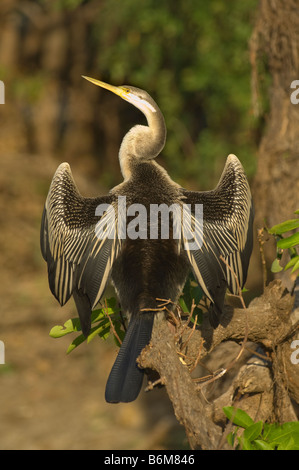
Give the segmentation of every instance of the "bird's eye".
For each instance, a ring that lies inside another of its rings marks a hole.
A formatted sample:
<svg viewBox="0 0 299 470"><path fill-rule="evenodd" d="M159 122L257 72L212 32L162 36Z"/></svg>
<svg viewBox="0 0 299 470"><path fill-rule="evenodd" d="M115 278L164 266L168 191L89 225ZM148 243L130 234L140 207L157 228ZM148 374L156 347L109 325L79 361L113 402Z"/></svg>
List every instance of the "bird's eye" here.
<svg viewBox="0 0 299 470"><path fill-rule="evenodd" d="M123 91L126 93L129 93L130 91L130 89L129 88L123 87Z"/></svg>

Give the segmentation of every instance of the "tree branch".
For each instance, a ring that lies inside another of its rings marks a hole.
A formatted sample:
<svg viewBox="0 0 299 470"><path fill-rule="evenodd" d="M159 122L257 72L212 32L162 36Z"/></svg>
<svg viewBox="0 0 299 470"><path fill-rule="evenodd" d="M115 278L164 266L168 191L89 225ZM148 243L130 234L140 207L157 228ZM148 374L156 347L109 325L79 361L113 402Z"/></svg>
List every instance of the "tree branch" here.
<svg viewBox="0 0 299 470"><path fill-rule="evenodd" d="M273 281L265 290L264 294L251 302L245 314L244 309L226 307L220 327L214 331L209 324L208 319L204 318L202 325L193 330L183 327L180 338L175 337L163 315L156 317L151 343L142 352L138 360L142 367L156 370L165 385L177 419L185 427L191 448L214 449L228 447L222 438L223 429L218 424L221 420L215 418L217 406L231 404L235 391L238 390L239 396L248 396L248 403L254 403L253 414L255 415L263 400L269 405L264 417L273 411L273 403L278 402L281 412L271 417L281 422L295 418L291 411L289 395L299 402L299 368L290 361L291 353L290 343L298 330L299 322L297 313L292 312L294 298L285 290L280 281ZM255 362L255 369L247 366L242 372L243 379L236 379L229 394L222 396L214 407L206 402L201 392L196 389L196 385L185 362L182 358L187 356L190 369L194 368L191 364L199 361L199 351L201 351L200 361L220 344L227 341L242 342L248 329L248 341L261 344L270 356L268 370L271 366L273 370L264 376L264 381L260 381L261 365ZM244 377L252 377L253 371L256 371L256 382L251 391ZM179 347L185 344L188 339L184 357ZM270 377L273 382L269 390ZM258 391L259 384L263 390ZM225 397L229 403L225 403Z"/></svg>
<svg viewBox="0 0 299 470"><path fill-rule="evenodd" d="M190 375L188 368L181 361L177 353L174 340L174 336L167 324L165 318L160 317L155 324L150 345L145 348L142 352L139 360L142 367L153 369L159 373L162 381L165 385L177 419L185 428L190 445L192 449L200 447L204 449L216 449L222 435L222 429L216 425L206 416L204 400L196 390L195 385Z"/></svg>

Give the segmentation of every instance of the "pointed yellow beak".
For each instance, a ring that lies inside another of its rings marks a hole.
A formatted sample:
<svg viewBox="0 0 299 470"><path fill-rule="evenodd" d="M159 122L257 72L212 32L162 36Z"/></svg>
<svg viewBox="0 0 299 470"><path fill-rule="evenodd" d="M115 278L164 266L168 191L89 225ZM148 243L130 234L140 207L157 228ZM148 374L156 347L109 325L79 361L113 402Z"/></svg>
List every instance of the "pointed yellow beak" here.
<svg viewBox="0 0 299 470"><path fill-rule="evenodd" d="M148 113L153 114L151 113L156 113L155 107L149 102L146 99L142 98L135 93L131 91L129 87L123 86L114 86L90 77L84 76L82 75L83 78L87 80L96 85L106 89L121 97L121 98L135 106L145 114L145 116L148 116Z"/></svg>
<svg viewBox="0 0 299 470"><path fill-rule="evenodd" d="M126 93L125 89L122 87L117 87L98 80L85 76L82 75L83 78L87 80L96 85L106 89L123 98Z"/></svg>

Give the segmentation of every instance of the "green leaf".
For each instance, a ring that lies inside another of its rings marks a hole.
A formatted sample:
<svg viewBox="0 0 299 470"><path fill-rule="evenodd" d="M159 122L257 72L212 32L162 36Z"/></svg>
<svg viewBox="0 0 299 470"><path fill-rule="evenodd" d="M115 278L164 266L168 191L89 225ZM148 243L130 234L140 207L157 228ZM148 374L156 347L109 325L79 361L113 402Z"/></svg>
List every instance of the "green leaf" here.
<svg viewBox="0 0 299 470"><path fill-rule="evenodd" d="M245 428L245 429L254 424L254 422L250 416L244 411L241 409L236 409L236 408L232 406L228 406L223 408L223 410L228 419L234 423L234 424L242 427Z"/></svg>
<svg viewBox="0 0 299 470"><path fill-rule="evenodd" d="M191 283L191 296L194 301L195 304L198 305L200 301L203 296L203 292L200 286L197 283L194 287Z"/></svg>
<svg viewBox="0 0 299 470"><path fill-rule="evenodd" d="M59 338L76 331L80 331L81 329L80 320L77 318L73 318L75 319L70 319L65 322L63 326L59 325L53 327L50 331L49 335L54 338Z"/></svg>
<svg viewBox="0 0 299 470"><path fill-rule="evenodd" d="M188 313L189 311L189 310L186 304L184 297L180 297L179 302L180 306L182 309L184 313Z"/></svg>
<svg viewBox="0 0 299 470"><path fill-rule="evenodd" d="M291 272L294 273L298 268L299 270L299 257L298 255L298 259Z"/></svg>
<svg viewBox="0 0 299 470"><path fill-rule="evenodd" d="M277 425L274 423L268 424L270 423L264 423L263 431L262 434L262 438L265 440L269 439L268 438L268 434L269 436L273 429L276 429Z"/></svg>
<svg viewBox="0 0 299 470"><path fill-rule="evenodd" d="M292 436L282 444L279 444L277 450L299 450L299 443L296 445L294 441L294 439Z"/></svg>
<svg viewBox="0 0 299 470"><path fill-rule="evenodd" d="M109 299L105 299L105 307L93 311L91 315L91 324L93 325L87 338L82 334L75 338L69 346L67 350L67 355L85 341L90 342L97 336L99 336L103 339L105 339L109 336L111 328L110 322L108 316L116 315L119 311L116 298L113 297ZM63 326L61 325L54 326L51 330L49 334L52 338L59 338L68 334L80 331L82 330L79 318L68 319ZM121 324L117 318L112 320L115 328L121 340L123 339L124 333L121 328Z"/></svg>
<svg viewBox="0 0 299 470"><path fill-rule="evenodd" d="M254 450L254 447L252 445L250 440L245 438L243 433L243 435L238 438L239 443L241 448L241 450Z"/></svg>
<svg viewBox="0 0 299 470"><path fill-rule="evenodd" d="M286 270L295 265L299 260L299 255L295 256L293 256L289 262L287 264L284 269Z"/></svg>
<svg viewBox="0 0 299 470"><path fill-rule="evenodd" d="M254 442L255 445L258 450L274 450L273 445L270 444L263 440L255 439Z"/></svg>
<svg viewBox="0 0 299 470"><path fill-rule="evenodd" d="M67 354L69 354L76 348L86 340L85 336L82 334L75 338L69 346L67 350Z"/></svg>
<svg viewBox="0 0 299 470"><path fill-rule="evenodd" d="M90 333L87 338L87 343L90 343L98 334L101 338L105 339L109 336L110 330L110 323L108 319L106 318L98 324L99 325L91 329Z"/></svg>
<svg viewBox="0 0 299 470"><path fill-rule="evenodd" d="M282 446L290 446L290 438L293 438L295 444L294 445L294 450L299 450L299 421L293 422L287 422L280 426L277 425L272 427L267 434L267 441Z"/></svg>
<svg viewBox="0 0 299 470"><path fill-rule="evenodd" d="M276 225L272 227L272 228L268 230L270 234L274 234L279 235L295 229L299 228L299 220L298 218L296 219L292 219Z"/></svg>
<svg viewBox="0 0 299 470"><path fill-rule="evenodd" d="M61 325L57 325L53 327L52 328L49 333L49 337L50 336L54 338L58 338L63 336L69 333L71 331L66 331L68 330Z"/></svg>
<svg viewBox="0 0 299 470"><path fill-rule="evenodd" d="M88 344L89 343L93 340L95 336L103 334L102 335L102 337L106 335L106 337L109 335L110 331L110 323L108 327L109 328L102 327L104 326L96 327L92 328L87 338L82 334L76 337L69 346L67 350L67 354L69 354L81 344L86 340Z"/></svg>
<svg viewBox="0 0 299 470"><path fill-rule="evenodd" d="M296 233L286 238L280 239L277 243L277 247L283 249L293 247L299 244L299 232L296 232Z"/></svg>
<svg viewBox="0 0 299 470"><path fill-rule="evenodd" d="M190 273L189 277L188 277L183 290L183 295L179 298L179 303L182 309L186 313L190 313L192 308L193 301L196 306L193 311L193 314L190 322L194 322L196 314L197 316L197 322L200 323L202 318L202 310L199 308L197 306L203 296L203 292L201 288L196 281L192 273Z"/></svg>
<svg viewBox="0 0 299 470"><path fill-rule="evenodd" d="M279 262L280 260L276 258L273 262L271 266L271 272L275 273L279 272L283 270L283 266L282 268Z"/></svg>
<svg viewBox="0 0 299 470"><path fill-rule="evenodd" d="M183 290L183 296L181 297L183 305L181 305L185 313L186 312L190 312L192 304L191 287L191 280L192 278L190 274L189 277L188 277Z"/></svg>
<svg viewBox="0 0 299 470"><path fill-rule="evenodd" d="M105 299L105 302L109 310L110 309L114 312L112 313L116 313L120 310L119 309L117 305L117 299L114 297L110 297L112 298Z"/></svg>
<svg viewBox="0 0 299 470"><path fill-rule="evenodd" d="M253 424L246 429L245 429L244 433L244 437L249 440L252 441L258 438L260 435L262 431L263 427L263 422L261 421L258 422Z"/></svg>
<svg viewBox="0 0 299 470"><path fill-rule="evenodd" d="M227 436L226 438L228 443L233 447L234 447L235 438L236 436L236 432L230 432Z"/></svg>

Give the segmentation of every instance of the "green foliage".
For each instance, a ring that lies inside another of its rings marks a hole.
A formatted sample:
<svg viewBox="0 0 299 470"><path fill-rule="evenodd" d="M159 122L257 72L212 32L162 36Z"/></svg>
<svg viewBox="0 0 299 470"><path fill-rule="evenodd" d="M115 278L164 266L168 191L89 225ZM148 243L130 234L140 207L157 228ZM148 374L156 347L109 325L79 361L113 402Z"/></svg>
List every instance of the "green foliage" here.
<svg viewBox="0 0 299 470"><path fill-rule="evenodd" d="M125 333L123 326L123 320L120 314L120 311L117 305L117 301L114 297L109 299L104 299L105 307L92 311L91 320L92 327L87 338L81 333L72 341L67 350L67 355L85 341L89 344L96 336L106 340L112 332L117 345L120 346L118 337L122 343ZM193 312L190 321L194 322L197 315L197 324L200 324L202 317L202 311L198 305L203 295L202 291L191 272L188 278L183 291L182 295L178 301L184 313L190 314L193 307ZM82 330L79 317L67 320L63 325L57 325L52 328L49 334L52 338L60 338L70 334L78 333Z"/></svg>
<svg viewBox="0 0 299 470"><path fill-rule="evenodd" d="M20 101L27 101L31 103L36 105L38 103L41 96L43 92L46 81L45 74L41 72L35 74L31 76L25 76L20 80L15 80L13 87L14 94L16 98Z"/></svg>
<svg viewBox="0 0 299 470"><path fill-rule="evenodd" d="M192 180L196 174L203 190L218 179L225 158L230 152L239 155L247 170L253 174L255 145L252 133L255 125L251 108L250 65L248 46L257 0L224 2L220 0L209 2L202 0L177 1L131 0L124 2L117 0L105 0L94 24L94 46L98 53L96 74L100 78L115 84L128 83L148 90L158 102L165 117L168 130L168 137L163 157L171 174L176 178ZM128 125L132 125L137 118L134 114L132 121L128 120Z"/></svg>
<svg viewBox="0 0 299 470"><path fill-rule="evenodd" d="M276 259L272 263L271 271L275 273L292 268L291 272L293 273L298 270L297 275L299 275L299 256L297 253L296 248L299 244L299 231L298 231L291 235L283 236L290 231L299 229L299 218L288 220L280 224L274 226L270 229L268 229L268 232L276 237L277 243L277 255ZM280 265L280 261L284 250L288 250L291 259L284 268ZM299 209L294 213L299 215Z"/></svg>
<svg viewBox="0 0 299 470"><path fill-rule="evenodd" d="M197 323L200 324L202 319L203 312L199 306L199 304L203 296L203 292L196 280L192 272L191 272L185 284L182 295L179 300L179 304L182 309L184 313L191 313L193 307L193 313L191 319L194 322L196 315L197 317Z"/></svg>
<svg viewBox="0 0 299 470"><path fill-rule="evenodd" d="M120 340L122 341L124 337L124 332L122 328L122 324L119 311L116 300L115 298L105 299L105 307L93 311L92 314L91 321L92 327L89 335L86 339L83 334L78 335L71 343L67 349L67 353L71 352L86 340L88 343L98 336L103 339L107 339L111 332L111 323ZM79 318L74 318L66 321L63 326L61 325L54 326L51 330L49 334L52 338L60 338L69 334L79 332L81 331L81 327ZM120 345L116 336L114 335L117 344ZM111 320L110 323L109 316Z"/></svg>
<svg viewBox="0 0 299 470"><path fill-rule="evenodd" d="M255 423L249 415L244 411L231 406L223 407L223 410L228 419L234 423L237 427L226 437L231 446L240 450L299 450L299 422L290 422L279 425L275 423L269 424L259 421Z"/></svg>
<svg viewBox="0 0 299 470"><path fill-rule="evenodd" d="M42 92L48 88L47 80L56 80L62 96L68 96L69 90L80 78L80 72L117 85L125 83L141 87L153 95L164 114L168 131L167 142L161 158L163 164L175 180L191 189L209 189L215 185L221 174L226 156L231 152L239 156L249 177L254 174L257 139L261 133L260 122L254 116L251 98L251 69L249 53L249 44L259 0L238 1L206 0L165 0L158 2L154 0L127 0L122 2L118 0L39 0L44 16L53 15L53 24L68 24L74 19L78 26L78 39L72 41L73 28L66 28L67 35L74 45L68 45L71 55L63 68L53 75L46 70L42 75L40 70L43 54L47 55L47 47L42 46L35 66L31 59L27 70L24 64L20 82L15 85L17 94L34 105L38 104ZM113 111L120 119L121 126L114 126L114 138L119 142L125 132L139 120L144 119L140 112L107 94L107 102L115 103ZM264 84L268 71L266 67L258 69L260 82ZM100 144L104 144L108 135L102 122L102 130L99 134ZM94 144L94 153L99 153L99 141ZM29 22L24 31L34 26ZM82 24L80 28L80 14L82 10ZM118 158L110 153L108 158ZM48 45L48 35L44 39ZM113 182L115 176L110 176Z"/></svg>

